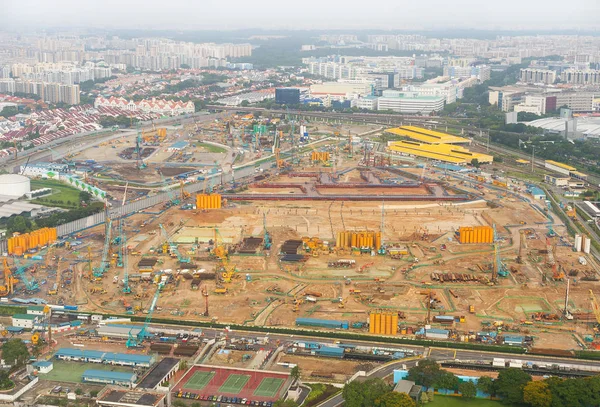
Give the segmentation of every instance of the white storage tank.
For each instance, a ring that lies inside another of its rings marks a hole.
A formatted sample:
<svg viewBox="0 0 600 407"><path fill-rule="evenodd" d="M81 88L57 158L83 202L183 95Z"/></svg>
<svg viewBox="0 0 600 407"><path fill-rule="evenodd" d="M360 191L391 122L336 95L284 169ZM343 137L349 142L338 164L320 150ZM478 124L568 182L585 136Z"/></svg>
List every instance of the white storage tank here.
<svg viewBox="0 0 600 407"><path fill-rule="evenodd" d="M580 252L582 247L582 236L578 234L576 234L575 237L575 241L574 248L576 252Z"/></svg>
<svg viewBox="0 0 600 407"><path fill-rule="evenodd" d="M24 176L16 174L2 174L0 177L0 195L5 195L17 197L21 197L27 193L31 192L30 183L30 179Z"/></svg>
<svg viewBox="0 0 600 407"><path fill-rule="evenodd" d="M589 237L585 237L584 241L583 248L584 253L589 254L591 249L591 240Z"/></svg>

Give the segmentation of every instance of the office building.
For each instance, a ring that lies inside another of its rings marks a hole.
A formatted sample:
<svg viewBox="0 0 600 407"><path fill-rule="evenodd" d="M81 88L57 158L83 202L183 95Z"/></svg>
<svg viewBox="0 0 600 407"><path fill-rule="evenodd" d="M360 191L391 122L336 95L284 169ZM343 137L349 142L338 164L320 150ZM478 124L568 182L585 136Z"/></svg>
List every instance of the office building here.
<svg viewBox="0 0 600 407"><path fill-rule="evenodd" d="M472 77L476 78L480 82L484 82L490 79L491 73L491 67L486 65L468 66L453 66L449 65L444 67L443 75L452 78L468 78Z"/></svg>
<svg viewBox="0 0 600 407"><path fill-rule="evenodd" d="M538 115L542 115L546 113L546 107L547 95L526 95L524 102L519 104L514 107L514 112L525 112L532 113Z"/></svg>
<svg viewBox="0 0 600 407"><path fill-rule="evenodd" d="M300 90L297 88L277 88L275 91L275 99L276 103L281 104L287 104L294 105L300 103Z"/></svg>
<svg viewBox="0 0 600 407"><path fill-rule="evenodd" d="M445 101L445 97L431 96L420 96L415 92L406 92L391 90L387 90L383 92L382 97L378 98L377 105L377 110L382 111L389 110L402 113L417 114L427 115L433 112L441 111L444 107Z"/></svg>
<svg viewBox="0 0 600 407"><path fill-rule="evenodd" d="M592 112L593 108L594 94L585 92L561 92L556 94L556 107L559 108L563 106L566 106L574 112Z"/></svg>

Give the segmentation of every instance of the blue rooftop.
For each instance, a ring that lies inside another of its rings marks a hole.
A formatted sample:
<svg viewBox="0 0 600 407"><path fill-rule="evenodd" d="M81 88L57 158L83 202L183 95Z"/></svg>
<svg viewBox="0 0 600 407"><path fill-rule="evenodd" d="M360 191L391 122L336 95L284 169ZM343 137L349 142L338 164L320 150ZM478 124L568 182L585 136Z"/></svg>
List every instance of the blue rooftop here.
<svg viewBox="0 0 600 407"><path fill-rule="evenodd" d="M53 365L52 362L46 361L37 361L32 364L35 367L40 367L38 368L45 367L49 367Z"/></svg>
<svg viewBox="0 0 600 407"><path fill-rule="evenodd" d="M19 333L25 330L23 329L25 328L11 326L7 326L5 329L9 332Z"/></svg>
<svg viewBox="0 0 600 407"><path fill-rule="evenodd" d="M184 141L178 141L174 143L169 147L173 148L182 149L186 147L187 147L188 143Z"/></svg>
<svg viewBox="0 0 600 407"><path fill-rule="evenodd" d="M95 379L108 380L129 381L133 381L135 374L133 373L122 372L108 371L91 369L85 371L82 376L83 380Z"/></svg>
<svg viewBox="0 0 600 407"><path fill-rule="evenodd" d="M56 357L70 357L74 358L97 359L103 361L132 363L139 364L150 364L153 358L151 356L105 352L101 351L77 349L71 348L60 348L55 354Z"/></svg>
<svg viewBox="0 0 600 407"><path fill-rule="evenodd" d="M533 195L544 195L545 197L545 192L541 189L537 187L531 187L530 189L530 193Z"/></svg>
<svg viewBox="0 0 600 407"><path fill-rule="evenodd" d="M460 171L464 171L467 169L464 167L452 164L449 164L441 163L439 164L435 164L434 166L441 169L445 170L458 172Z"/></svg>

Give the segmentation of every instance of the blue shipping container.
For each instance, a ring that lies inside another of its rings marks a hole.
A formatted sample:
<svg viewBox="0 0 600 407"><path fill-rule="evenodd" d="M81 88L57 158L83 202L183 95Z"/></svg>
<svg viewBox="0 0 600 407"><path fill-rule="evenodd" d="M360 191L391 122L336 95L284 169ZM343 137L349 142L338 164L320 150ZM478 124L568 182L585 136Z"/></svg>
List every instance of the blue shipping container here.
<svg viewBox="0 0 600 407"><path fill-rule="evenodd" d="M349 326L348 321L329 320L312 318L297 318L295 323L299 326L309 326L329 328L338 329L348 329Z"/></svg>

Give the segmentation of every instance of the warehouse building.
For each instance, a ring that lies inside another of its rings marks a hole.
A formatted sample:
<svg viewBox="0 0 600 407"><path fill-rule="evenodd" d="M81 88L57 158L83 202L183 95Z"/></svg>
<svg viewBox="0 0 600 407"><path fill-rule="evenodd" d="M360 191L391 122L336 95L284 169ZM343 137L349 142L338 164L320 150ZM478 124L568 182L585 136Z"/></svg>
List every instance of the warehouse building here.
<svg viewBox="0 0 600 407"><path fill-rule="evenodd" d="M179 364L180 360L176 358L167 357L163 359L148 372L138 385L137 388L142 389L156 390L163 382L172 378L179 369Z"/></svg>
<svg viewBox="0 0 600 407"><path fill-rule="evenodd" d="M119 372L99 370L90 369L85 371L82 376L83 382L90 383L96 383L114 385L132 387L137 378L136 373Z"/></svg>
<svg viewBox="0 0 600 407"><path fill-rule="evenodd" d="M41 318L37 315L25 314L16 314L12 316L12 325L15 327L29 329L33 329L34 325L38 323Z"/></svg>
<svg viewBox="0 0 600 407"><path fill-rule="evenodd" d="M563 174L569 176L571 171L576 171L576 168L562 163L551 160L545 160L545 168L549 169L558 173Z"/></svg>
<svg viewBox="0 0 600 407"><path fill-rule="evenodd" d="M401 126L399 127L387 129L386 132L394 135L401 136L414 141L425 144L470 144L471 140L469 139L437 131L414 126Z"/></svg>
<svg viewBox="0 0 600 407"><path fill-rule="evenodd" d="M99 336L104 336L112 338L129 338L130 334L134 336L138 335L142 328L141 326L133 325L111 324L107 324L105 325L99 326L97 331Z"/></svg>
<svg viewBox="0 0 600 407"><path fill-rule="evenodd" d="M33 368L39 372L39 373L44 374L48 373L53 370L53 363L49 361L37 361L33 363L32 364Z"/></svg>
<svg viewBox="0 0 600 407"><path fill-rule="evenodd" d="M318 327L334 329L348 329L349 325L348 321L330 320L311 318L296 318L296 326Z"/></svg>
<svg viewBox="0 0 600 407"><path fill-rule="evenodd" d="M402 141L394 141L388 142L388 150L404 155L424 158L436 161L458 165L465 165L469 164L474 160L481 164L493 163L493 156L486 154L472 152L466 148L457 145L447 144L426 144L407 140Z"/></svg>
<svg viewBox="0 0 600 407"><path fill-rule="evenodd" d="M600 218L600 210L596 204L589 201L583 201L583 203L577 206L581 209L594 219L596 218Z"/></svg>
<svg viewBox="0 0 600 407"><path fill-rule="evenodd" d="M167 399L167 394L157 392L130 390L126 390L110 386L106 386L98 395L95 403L100 407L166 407L170 404Z"/></svg>
<svg viewBox="0 0 600 407"><path fill-rule="evenodd" d="M154 363L155 359L151 356L115 353L91 350L86 350L71 348L61 348L54 355L57 359L61 360L100 363L125 366L140 367L149 367Z"/></svg>
<svg viewBox="0 0 600 407"><path fill-rule="evenodd" d="M568 186L569 180L571 178L567 177L553 176L554 175L545 174L545 182L558 187Z"/></svg>
<svg viewBox="0 0 600 407"><path fill-rule="evenodd" d="M424 337L427 339L439 339L444 340L448 339L450 332L450 331L442 329L431 328L426 330L423 327L416 332L417 337L418 336Z"/></svg>

